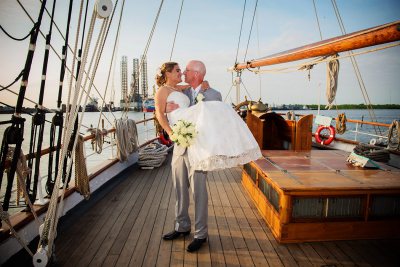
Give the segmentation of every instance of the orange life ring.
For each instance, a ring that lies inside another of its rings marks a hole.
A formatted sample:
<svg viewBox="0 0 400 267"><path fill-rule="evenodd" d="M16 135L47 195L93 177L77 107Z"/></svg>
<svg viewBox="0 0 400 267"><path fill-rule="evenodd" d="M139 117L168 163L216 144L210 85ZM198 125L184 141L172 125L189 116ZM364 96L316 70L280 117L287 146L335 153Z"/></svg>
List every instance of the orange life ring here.
<svg viewBox="0 0 400 267"><path fill-rule="evenodd" d="M328 145L334 140L335 136L335 128L332 126L324 126L322 125L317 128L317 129L314 136L317 143L321 144L322 145ZM328 139L321 139L321 135L320 134L322 130L326 130L324 129L329 129L330 134Z"/></svg>
<svg viewBox="0 0 400 267"><path fill-rule="evenodd" d="M160 143L167 146L171 146L172 145L172 141L170 139L168 134L163 130L161 130L163 131L159 133L159 137L158 138Z"/></svg>

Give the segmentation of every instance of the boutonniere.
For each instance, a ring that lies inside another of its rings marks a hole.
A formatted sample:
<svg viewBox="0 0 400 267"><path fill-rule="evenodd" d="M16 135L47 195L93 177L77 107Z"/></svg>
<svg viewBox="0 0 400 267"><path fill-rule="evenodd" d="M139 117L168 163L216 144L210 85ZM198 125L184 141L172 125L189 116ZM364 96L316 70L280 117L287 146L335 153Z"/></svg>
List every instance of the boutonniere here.
<svg viewBox="0 0 400 267"><path fill-rule="evenodd" d="M196 96L195 101L196 104L203 101L205 97L204 96L202 93L200 93Z"/></svg>

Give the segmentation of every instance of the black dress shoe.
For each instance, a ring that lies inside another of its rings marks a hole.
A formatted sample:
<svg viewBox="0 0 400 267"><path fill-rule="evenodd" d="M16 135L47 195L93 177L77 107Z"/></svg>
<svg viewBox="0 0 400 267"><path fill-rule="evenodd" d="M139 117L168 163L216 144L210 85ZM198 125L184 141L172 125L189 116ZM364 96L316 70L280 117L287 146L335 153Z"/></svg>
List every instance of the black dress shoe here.
<svg viewBox="0 0 400 267"><path fill-rule="evenodd" d="M194 238L194 240L188 245L187 250L189 252L194 252L200 249L201 245L205 242L206 242L207 238L201 239Z"/></svg>
<svg viewBox="0 0 400 267"><path fill-rule="evenodd" d="M174 231L171 232L164 235L163 238L165 240L173 240L181 236L181 235L186 236L190 234L190 230L185 232L179 232L174 230Z"/></svg>

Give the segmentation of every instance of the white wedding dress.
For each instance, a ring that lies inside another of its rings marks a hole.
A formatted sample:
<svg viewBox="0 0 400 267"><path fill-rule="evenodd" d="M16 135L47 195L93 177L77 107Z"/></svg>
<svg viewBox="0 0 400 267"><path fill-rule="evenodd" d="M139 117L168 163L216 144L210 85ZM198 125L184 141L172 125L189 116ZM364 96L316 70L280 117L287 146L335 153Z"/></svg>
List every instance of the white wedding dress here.
<svg viewBox="0 0 400 267"><path fill-rule="evenodd" d="M189 162L192 170L198 170L209 171L228 168L244 164L262 157L262 155L258 145L252 134L243 120L229 105L219 101L203 101L189 107L190 101L186 95L180 92L171 92L167 98L167 102L173 101L181 107L168 114L169 124L173 125L181 119L194 123L198 133L194 140L194 143L187 148Z"/></svg>

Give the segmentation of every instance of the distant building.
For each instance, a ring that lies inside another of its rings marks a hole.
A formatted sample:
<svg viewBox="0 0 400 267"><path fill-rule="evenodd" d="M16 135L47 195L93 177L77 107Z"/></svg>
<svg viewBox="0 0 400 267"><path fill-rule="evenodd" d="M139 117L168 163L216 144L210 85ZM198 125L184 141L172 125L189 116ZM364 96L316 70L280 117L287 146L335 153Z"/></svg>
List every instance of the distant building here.
<svg viewBox="0 0 400 267"><path fill-rule="evenodd" d="M142 95L143 99L146 99L148 96L148 79L147 64L147 60L145 56L143 56L141 57L142 63L141 61L142 66L141 67L141 81Z"/></svg>
<svg viewBox="0 0 400 267"><path fill-rule="evenodd" d="M140 86L139 85L140 67L139 63L139 59L135 58L133 60L133 64L131 80L131 99L130 108L136 111L140 111L142 108L141 109L142 99L139 90Z"/></svg>
<svg viewBox="0 0 400 267"><path fill-rule="evenodd" d="M131 90L134 100L138 99L139 94L139 59L135 58L133 60L133 65L131 81Z"/></svg>
<svg viewBox="0 0 400 267"><path fill-rule="evenodd" d="M120 104L121 108L125 108L128 107L129 109L129 102L130 102L128 90L128 65L127 56L122 56L121 65L121 97Z"/></svg>
<svg viewBox="0 0 400 267"><path fill-rule="evenodd" d="M145 56L141 56L141 63L138 58L134 58L132 62L132 70L130 86L130 90L128 92L128 60L126 56L123 56L121 62L121 108L127 108L131 110L140 111L142 110L142 101L148 97L148 85L147 64L147 60ZM142 92L140 94L140 88Z"/></svg>

